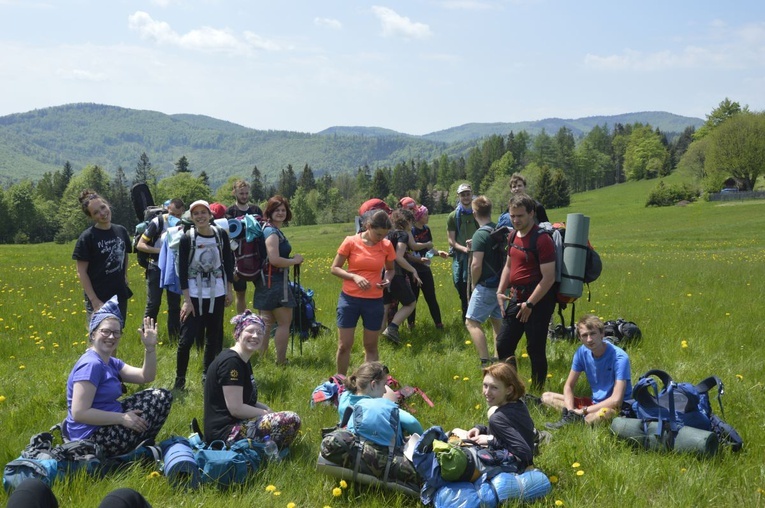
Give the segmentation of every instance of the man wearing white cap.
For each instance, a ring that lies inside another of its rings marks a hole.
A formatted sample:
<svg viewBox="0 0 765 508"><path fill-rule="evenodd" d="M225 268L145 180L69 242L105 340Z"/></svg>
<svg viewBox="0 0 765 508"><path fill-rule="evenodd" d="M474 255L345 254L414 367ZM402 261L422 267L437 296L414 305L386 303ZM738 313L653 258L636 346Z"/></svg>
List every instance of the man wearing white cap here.
<svg viewBox="0 0 765 508"><path fill-rule="evenodd" d="M471 184L462 182L457 189L459 200L454 211L449 214L447 221L447 230L450 252L453 257L452 272L454 285L458 292L461 301L462 315L462 321L464 323L468 305L468 291L467 284L469 267L467 261L472 236L477 231L478 226L473 215L472 204L473 195Z"/></svg>

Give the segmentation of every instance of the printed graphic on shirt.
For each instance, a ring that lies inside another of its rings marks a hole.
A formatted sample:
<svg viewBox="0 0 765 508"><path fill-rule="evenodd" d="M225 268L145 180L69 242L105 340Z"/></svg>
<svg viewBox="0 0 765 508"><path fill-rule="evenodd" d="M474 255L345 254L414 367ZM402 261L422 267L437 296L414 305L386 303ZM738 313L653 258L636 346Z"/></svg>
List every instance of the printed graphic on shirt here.
<svg viewBox="0 0 765 508"><path fill-rule="evenodd" d="M96 245L99 253L105 258L104 271L105 275L122 272L126 249L125 247L125 243L122 238L117 237L98 241Z"/></svg>

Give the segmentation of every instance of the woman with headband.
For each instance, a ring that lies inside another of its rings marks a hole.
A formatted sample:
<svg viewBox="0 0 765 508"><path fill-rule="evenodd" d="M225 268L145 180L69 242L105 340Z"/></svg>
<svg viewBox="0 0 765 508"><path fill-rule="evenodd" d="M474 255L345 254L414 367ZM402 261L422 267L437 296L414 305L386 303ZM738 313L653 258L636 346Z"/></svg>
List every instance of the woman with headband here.
<svg viewBox="0 0 765 508"><path fill-rule="evenodd" d="M265 324L262 318L245 309L245 313L232 317L234 346L221 352L208 368L204 391L204 439L209 443L216 440L221 440L230 443L242 438L248 438L261 441L268 435L281 449L289 446L296 436L301 424L300 417L292 411L275 412L266 405L259 401L258 389L254 377L250 359L261 347L265 338Z"/></svg>

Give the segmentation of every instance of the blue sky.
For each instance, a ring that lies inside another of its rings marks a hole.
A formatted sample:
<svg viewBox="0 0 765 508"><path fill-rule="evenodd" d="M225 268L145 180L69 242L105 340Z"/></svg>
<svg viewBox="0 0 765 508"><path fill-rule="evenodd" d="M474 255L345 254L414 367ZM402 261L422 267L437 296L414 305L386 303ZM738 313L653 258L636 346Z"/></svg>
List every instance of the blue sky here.
<svg viewBox="0 0 765 508"><path fill-rule="evenodd" d="M758 0L736 1L700 1L428 0L384 1L290 0L0 0L0 116L74 102L91 102L171 113L204 114L254 128L316 132L331 126L378 126L413 134L423 134L473 122L513 122L553 117L570 118L644 111L664 111L703 118L726 97L758 111L765 109L765 2Z"/></svg>

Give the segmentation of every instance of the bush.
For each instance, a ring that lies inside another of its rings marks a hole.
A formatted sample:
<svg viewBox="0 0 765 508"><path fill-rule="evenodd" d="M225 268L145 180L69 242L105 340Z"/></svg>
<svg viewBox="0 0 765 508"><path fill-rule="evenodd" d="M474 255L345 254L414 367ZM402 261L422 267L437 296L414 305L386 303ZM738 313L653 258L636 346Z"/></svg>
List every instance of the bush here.
<svg viewBox="0 0 765 508"><path fill-rule="evenodd" d="M684 200L689 201L695 201L698 196L698 191L687 184L678 185L676 184L665 185L661 180L655 189L650 192L647 200L645 206L672 206L679 202Z"/></svg>

